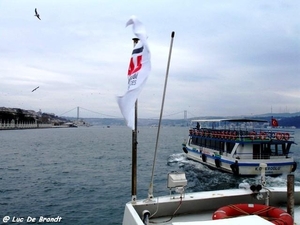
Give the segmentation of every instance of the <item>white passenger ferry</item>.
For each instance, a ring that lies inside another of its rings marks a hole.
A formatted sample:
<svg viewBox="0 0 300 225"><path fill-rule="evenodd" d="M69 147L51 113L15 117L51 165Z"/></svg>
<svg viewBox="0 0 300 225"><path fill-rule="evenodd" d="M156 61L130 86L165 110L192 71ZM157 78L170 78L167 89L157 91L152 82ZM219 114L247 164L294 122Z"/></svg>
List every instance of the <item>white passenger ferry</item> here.
<svg viewBox="0 0 300 225"><path fill-rule="evenodd" d="M291 155L291 148L294 143L294 132L275 128L265 129L261 124L268 122L263 120L247 119L220 119L218 120L193 120L197 125L189 130L188 138L183 145L183 150L186 154L188 158L199 162L211 168L234 174L243 176L250 175L260 175L259 166L261 162L267 164L266 175L270 175L275 176L296 171L296 163Z"/></svg>

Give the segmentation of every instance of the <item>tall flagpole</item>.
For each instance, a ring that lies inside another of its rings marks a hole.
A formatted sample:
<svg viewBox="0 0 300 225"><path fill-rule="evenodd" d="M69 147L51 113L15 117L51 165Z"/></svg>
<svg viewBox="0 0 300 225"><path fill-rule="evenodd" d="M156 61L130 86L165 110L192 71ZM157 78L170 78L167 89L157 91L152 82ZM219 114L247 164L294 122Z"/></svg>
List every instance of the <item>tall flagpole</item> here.
<svg viewBox="0 0 300 225"><path fill-rule="evenodd" d="M163 112L164 104L165 97L167 84L169 71L170 64L172 51L173 43L173 41L175 34L174 30L171 34L171 40L169 52L168 62L166 71L164 88L162 101L161 106L160 116L159 121L157 134L155 150L153 162L151 179L150 184L148 191L148 198L149 200L153 198L153 188L154 172L156 159L158 144L158 142L160 131L162 116Z"/></svg>
<svg viewBox="0 0 300 225"><path fill-rule="evenodd" d="M137 110L138 102L137 99L135 103L134 122L134 130L132 130L132 202L136 202L137 194L137 142ZM139 40L138 38L133 38L133 46L135 47Z"/></svg>

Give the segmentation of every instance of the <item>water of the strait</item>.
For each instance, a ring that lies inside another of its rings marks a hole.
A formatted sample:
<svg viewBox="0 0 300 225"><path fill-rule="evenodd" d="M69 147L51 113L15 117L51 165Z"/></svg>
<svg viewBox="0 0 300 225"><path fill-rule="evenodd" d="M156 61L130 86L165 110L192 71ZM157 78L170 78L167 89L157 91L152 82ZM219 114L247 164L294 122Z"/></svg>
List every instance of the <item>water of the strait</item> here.
<svg viewBox="0 0 300 225"><path fill-rule="evenodd" d="M131 200L131 152L132 134L130 129L126 127L115 127L110 128L102 127L41 129L0 131L0 223L7 219L7 224L44 224L49 219L68 225L121 224L125 203ZM182 150L181 145L188 132L188 127L162 127L160 134L154 181L154 196L170 194L167 188L167 173L173 171L185 171L188 179L188 185L187 192L218 189L235 188L242 182L257 183L258 178L236 178L231 175L211 170L191 160L187 160ZM157 128L140 127L138 135L138 175L137 198L146 198L150 180L157 132ZM274 178L268 177L266 182L270 185L286 185L286 175ZM294 156L299 165L300 157L300 145L293 145ZM296 183L300 184L299 168L295 171ZM296 140L300 141L300 130L296 130Z"/></svg>

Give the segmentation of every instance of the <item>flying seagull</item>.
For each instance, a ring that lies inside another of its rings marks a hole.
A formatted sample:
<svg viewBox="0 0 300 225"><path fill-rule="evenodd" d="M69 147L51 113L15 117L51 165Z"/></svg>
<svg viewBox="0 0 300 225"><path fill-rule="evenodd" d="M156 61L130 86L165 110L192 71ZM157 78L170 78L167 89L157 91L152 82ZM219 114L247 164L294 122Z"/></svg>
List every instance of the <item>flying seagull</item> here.
<svg viewBox="0 0 300 225"><path fill-rule="evenodd" d="M35 15L33 16L35 16L40 20L41 20L39 15L37 11L37 8L35 8Z"/></svg>
<svg viewBox="0 0 300 225"><path fill-rule="evenodd" d="M31 91L33 92L39 88L39 86L35 88Z"/></svg>

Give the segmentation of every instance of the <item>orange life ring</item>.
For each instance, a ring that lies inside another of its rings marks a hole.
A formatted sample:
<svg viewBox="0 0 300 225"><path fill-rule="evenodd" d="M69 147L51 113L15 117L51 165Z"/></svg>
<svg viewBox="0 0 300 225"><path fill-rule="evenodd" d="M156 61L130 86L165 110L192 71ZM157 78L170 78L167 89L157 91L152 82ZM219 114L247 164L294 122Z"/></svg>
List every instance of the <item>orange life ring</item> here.
<svg viewBox="0 0 300 225"><path fill-rule="evenodd" d="M213 131L213 137L216 138L217 136L217 132L215 131Z"/></svg>
<svg viewBox="0 0 300 225"><path fill-rule="evenodd" d="M282 140L283 135L281 134L283 133L279 133L279 132L275 134L276 139L278 140Z"/></svg>
<svg viewBox="0 0 300 225"><path fill-rule="evenodd" d="M276 225L293 225L294 223L292 216L285 211L283 209L265 205L259 204L236 204L234 205L230 205L219 208L218 210L213 213L212 219L214 220L223 219L231 217L235 217L249 215L256 215L260 216Z"/></svg>
<svg viewBox="0 0 300 225"><path fill-rule="evenodd" d="M231 132L230 131L226 131L226 137L227 139L231 139Z"/></svg>
<svg viewBox="0 0 300 225"><path fill-rule="evenodd" d="M289 133L285 133L284 135L284 139L287 141L288 139L289 141L290 135Z"/></svg>
<svg viewBox="0 0 300 225"><path fill-rule="evenodd" d="M231 136L234 141L237 137L236 131L233 131L232 134L232 136Z"/></svg>
<svg viewBox="0 0 300 225"><path fill-rule="evenodd" d="M262 140L266 139L266 133L265 132L261 132L260 135L260 137Z"/></svg>
<svg viewBox="0 0 300 225"><path fill-rule="evenodd" d="M224 136L224 131L220 131L220 138L223 139L224 138L223 134Z"/></svg>
<svg viewBox="0 0 300 225"><path fill-rule="evenodd" d="M256 132L254 131L252 132L250 132L250 137L253 141L254 140L256 136Z"/></svg>

